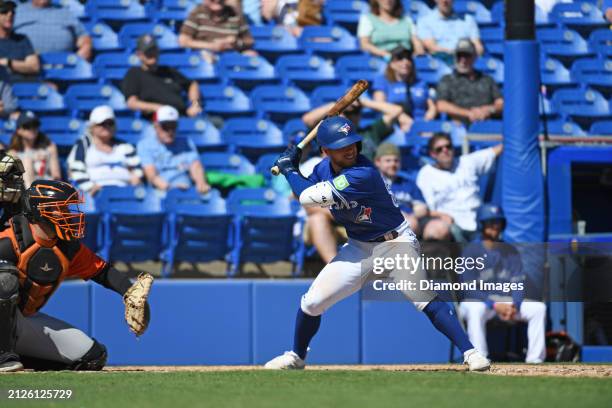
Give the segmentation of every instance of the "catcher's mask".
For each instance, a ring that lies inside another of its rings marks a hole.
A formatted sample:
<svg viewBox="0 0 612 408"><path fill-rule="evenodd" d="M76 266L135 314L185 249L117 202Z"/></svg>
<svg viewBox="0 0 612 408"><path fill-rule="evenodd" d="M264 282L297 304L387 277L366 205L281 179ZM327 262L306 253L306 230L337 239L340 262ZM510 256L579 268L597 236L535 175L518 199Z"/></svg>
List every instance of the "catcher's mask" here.
<svg viewBox="0 0 612 408"><path fill-rule="evenodd" d="M0 202L7 203L17 203L19 200L24 189L23 175L24 171L23 165L20 159L11 155L7 154L3 151L0 151Z"/></svg>
<svg viewBox="0 0 612 408"><path fill-rule="evenodd" d="M45 222L54 226L59 239L66 240L79 239L84 236L84 213L80 211L78 205L84 203L83 198L73 186L65 182L52 180L36 180L32 184L26 191L24 199L24 215L32 222Z"/></svg>

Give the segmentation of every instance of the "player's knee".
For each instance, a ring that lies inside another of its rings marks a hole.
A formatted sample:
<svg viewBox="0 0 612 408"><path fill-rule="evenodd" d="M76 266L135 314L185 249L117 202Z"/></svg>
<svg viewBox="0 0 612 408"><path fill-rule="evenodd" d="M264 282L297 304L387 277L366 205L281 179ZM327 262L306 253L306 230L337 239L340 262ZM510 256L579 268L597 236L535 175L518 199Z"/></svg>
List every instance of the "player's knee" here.
<svg viewBox="0 0 612 408"><path fill-rule="evenodd" d="M100 371L106 364L108 355L106 347L102 344L93 339L94 342L92 346L80 359L73 363L70 369L76 371Z"/></svg>
<svg viewBox="0 0 612 408"><path fill-rule="evenodd" d="M19 283L17 275L13 273L0 270L0 300L10 300L14 298L18 293L19 287Z"/></svg>
<svg viewBox="0 0 612 408"><path fill-rule="evenodd" d="M314 296L307 294L302 297L301 304L301 310L306 314L313 316L318 316L322 314L325 310L325 306L322 300L318 296Z"/></svg>
<svg viewBox="0 0 612 408"><path fill-rule="evenodd" d="M530 310L529 314L536 318L540 318L545 316L547 308L545 303L541 302L529 302L528 306Z"/></svg>

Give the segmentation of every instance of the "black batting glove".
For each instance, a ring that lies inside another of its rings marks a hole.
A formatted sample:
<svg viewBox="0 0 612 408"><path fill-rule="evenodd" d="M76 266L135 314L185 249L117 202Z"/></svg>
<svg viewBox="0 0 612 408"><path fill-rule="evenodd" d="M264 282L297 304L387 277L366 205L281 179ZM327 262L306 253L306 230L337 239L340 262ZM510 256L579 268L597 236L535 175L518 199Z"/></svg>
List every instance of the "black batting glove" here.
<svg viewBox="0 0 612 408"><path fill-rule="evenodd" d="M299 166L300 161L302 153L302 149L296 146L289 146L279 157L275 163L275 165L279 168L281 173L285 175L290 172L298 172Z"/></svg>

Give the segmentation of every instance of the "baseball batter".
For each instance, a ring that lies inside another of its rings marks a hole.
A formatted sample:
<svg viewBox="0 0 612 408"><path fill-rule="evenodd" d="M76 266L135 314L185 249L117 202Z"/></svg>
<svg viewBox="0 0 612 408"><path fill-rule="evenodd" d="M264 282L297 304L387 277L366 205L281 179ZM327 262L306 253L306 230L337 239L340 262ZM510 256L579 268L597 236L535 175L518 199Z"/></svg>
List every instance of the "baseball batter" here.
<svg viewBox="0 0 612 408"><path fill-rule="evenodd" d="M279 157L276 164L291 186L303 206L328 208L337 222L346 228L349 239L332 261L325 266L302 299L296 318L293 349L267 362L264 368L273 369L304 369L309 343L319 329L322 314L333 305L360 289L373 270L366 263L373 253L383 253L394 247L410 248L411 256L419 257L420 251L419 244L379 172L369 160L360 154L361 138L355 131L352 123L345 118L336 116L324 120L317 130L317 142L327 156L316 167L308 180L301 175L298 169L301 152L299 148L291 146ZM490 362L475 349L460 325L453 310L445 302L438 300L436 292L416 291L406 294L416 307L427 315L435 327L452 341L464 353L464 361L471 371L484 371L490 369ZM424 271L419 270L416 277L425 277Z"/></svg>

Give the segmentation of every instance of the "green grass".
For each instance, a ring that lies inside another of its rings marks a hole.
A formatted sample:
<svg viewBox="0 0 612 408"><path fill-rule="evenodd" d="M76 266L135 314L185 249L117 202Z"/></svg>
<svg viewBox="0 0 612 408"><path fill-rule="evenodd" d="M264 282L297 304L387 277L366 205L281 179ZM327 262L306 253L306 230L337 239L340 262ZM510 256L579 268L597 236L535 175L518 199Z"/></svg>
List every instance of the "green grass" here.
<svg viewBox="0 0 612 408"><path fill-rule="evenodd" d="M251 371L153 373L149 372L75 373L38 373L14 375L0 375L0 406L33 406L129 408L146 407L283 407L318 407L403 407L418 408L459 407L512 408L535 407L612 407L612 378L596 378L511 377L452 372L331 371L282 372L257 370ZM6 401L6 391L13 388L44 389L73 389L73 400Z"/></svg>

